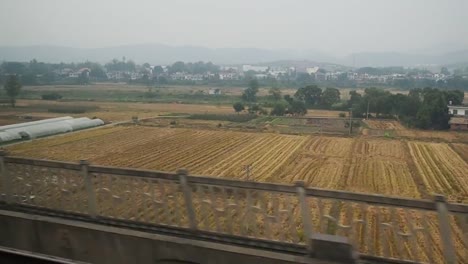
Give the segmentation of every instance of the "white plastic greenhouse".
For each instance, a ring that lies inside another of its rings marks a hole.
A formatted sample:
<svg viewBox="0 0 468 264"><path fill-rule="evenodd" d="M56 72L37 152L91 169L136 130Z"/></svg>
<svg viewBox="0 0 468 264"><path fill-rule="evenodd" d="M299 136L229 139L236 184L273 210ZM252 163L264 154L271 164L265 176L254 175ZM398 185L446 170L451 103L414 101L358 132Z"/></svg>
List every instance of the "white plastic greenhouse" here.
<svg viewBox="0 0 468 264"><path fill-rule="evenodd" d="M99 126L104 124L104 122L102 120L98 119L90 119L86 117L82 117L84 118L79 118L68 120L66 120L62 121L68 124L72 127L73 131Z"/></svg>
<svg viewBox="0 0 468 264"><path fill-rule="evenodd" d="M21 136L17 133L13 133L5 131L1 131L0 134L0 142L5 142L10 141L17 140L21 139Z"/></svg>
<svg viewBox="0 0 468 264"><path fill-rule="evenodd" d="M55 118L37 121L4 126L0 126L0 143L16 140L25 139L31 139L64 133L103 125L105 123L100 119L90 119L86 117L82 118L63 117L59 118Z"/></svg>
<svg viewBox="0 0 468 264"><path fill-rule="evenodd" d="M72 127L68 124L63 121L59 121L57 122L48 123L44 124L40 124L24 127L12 129L8 130L8 132L15 132L19 134L23 138L28 139L32 139L45 136L69 132L73 131Z"/></svg>
<svg viewBox="0 0 468 264"><path fill-rule="evenodd" d="M70 120L74 118L73 117L67 116L65 117L53 118L36 121L27 122L23 123L14 124L10 125L0 126L0 131L2 131L15 128L19 128L33 125L49 123L66 120Z"/></svg>

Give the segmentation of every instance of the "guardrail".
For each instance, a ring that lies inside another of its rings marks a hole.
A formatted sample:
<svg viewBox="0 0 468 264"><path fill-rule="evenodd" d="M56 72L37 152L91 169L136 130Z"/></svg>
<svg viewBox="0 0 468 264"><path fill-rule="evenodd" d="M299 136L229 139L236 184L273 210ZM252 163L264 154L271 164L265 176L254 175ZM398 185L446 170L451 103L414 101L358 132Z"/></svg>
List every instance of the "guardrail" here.
<svg viewBox="0 0 468 264"><path fill-rule="evenodd" d="M119 220L127 220L153 225L183 228L194 232L201 231L240 236L304 246L313 254L315 249L310 239L315 232L346 236L361 255L428 263L468 263L468 204L447 203L443 196L437 195L433 201L400 198L313 188L308 188L301 182L291 185L254 182L188 175L188 171L180 170L175 173L135 169L98 166L91 165L85 161L76 163L20 158L7 156L3 153L0 157L0 199L11 205L23 205L87 215L96 218L104 217Z"/></svg>

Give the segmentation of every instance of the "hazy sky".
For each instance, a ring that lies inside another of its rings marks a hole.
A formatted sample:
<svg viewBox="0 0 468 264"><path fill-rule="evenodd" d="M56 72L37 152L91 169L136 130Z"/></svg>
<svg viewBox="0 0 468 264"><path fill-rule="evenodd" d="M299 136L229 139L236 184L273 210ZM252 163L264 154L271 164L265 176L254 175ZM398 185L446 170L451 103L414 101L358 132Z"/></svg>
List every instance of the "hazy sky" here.
<svg viewBox="0 0 468 264"><path fill-rule="evenodd" d="M49 44L74 47L99 47L143 43L160 43L172 45L193 45L211 47L239 47L311 49L339 55L355 52L391 51L413 52L453 50L468 48L468 0L344 0L340 1L324 0L162 0L27 0L0 0L0 45L26 45Z"/></svg>

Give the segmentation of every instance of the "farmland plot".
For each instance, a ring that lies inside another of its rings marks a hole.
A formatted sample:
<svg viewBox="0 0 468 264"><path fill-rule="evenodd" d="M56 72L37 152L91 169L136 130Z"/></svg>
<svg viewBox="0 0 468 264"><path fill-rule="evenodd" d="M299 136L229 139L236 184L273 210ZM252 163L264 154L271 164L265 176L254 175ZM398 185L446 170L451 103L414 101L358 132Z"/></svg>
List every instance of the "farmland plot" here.
<svg viewBox="0 0 468 264"><path fill-rule="evenodd" d="M374 129L393 130L405 130L406 128L401 125L398 121L390 120L365 120L364 123L366 123L370 129Z"/></svg>
<svg viewBox="0 0 468 264"><path fill-rule="evenodd" d="M191 174L227 177L260 181L290 183L301 180L311 187L343 190L418 198L424 198L416 178L424 178L422 187L431 193L437 192L448 195L450 200L467 202L467 163L447 144L374 139L283 135L268 133L245 133L241 132L134 126L117 126L98 129L27 142L9 147L11 154L29 157L73 161L86 158L94 164L142 168L172 171L185 166ZM353 236L361 252L380 255L395 256L407 255L411 259L420 259L427 262L441 263L442 252L438 232L436 216L432 214L371 206L364 210L362 205L331 200L320 201L310 198L311 219L316 230L348 236ZM106 212L116 217L128 211L128 206L137 205L134 209L144 207L145 197L129 197L127 202L116 206L106 204ZM424 227L431 232L428 238L419 234L403 239L391 238L385 242L380 239L382 233L387 233L392 238L395 231L404 234L411 232L410 221L418 228ZM458 257L462 255L466 246L462 243L463 235L455 220L451 219ZM361 219L366 222L366 228L355 227L352 232L338 227L351 225L354 219ZM148 192L150 187L141 182L133 187ZM335 222L320 218L319 211L333 218ZM150 215L150 221L155 221L161 216L155 212ZM292 205L291 211L299 218L297 205ZM418 251L412 251L410 244L418 243ZM382 224L395 218L390 228ZM204 225L212 226L211 218L206 218ZM134 218L146 214L131 211ZM426 240L432 241L429 247L423 247ZM248 176L245 165L251 165ZM96 197L101 204L102 193ZM282 203L284 197L277 197ZM174 203L180 201L174 198ZM264 222L258 220L259 225Z"/></svg>
<svg viewBox="0 0 468 264"><path fill-rule="evenodd" d="M468 162L468 144L454 143L449 145L451 145L451 146L454 150L456 152L466 161L464 162Z"/></svg>
<svg viewBox="0 0 468 264"><path fill-rule="evenodd" d="M346 190L362 192L370 192L388 195L401 196L412 198L419 198L420 195L413 178L406 160L405 159L405 150L402 142L394 140L368 140L356 139L350 166L349 172L346 176Z"/></svg>
<svg viewBox="0 0 468 264"><path fill-rule="evenodd" d="M233 132L224 132L204 130L158 128L146 127L113 127L100 130L87 131L70 135L65 135L54 138L35 141L17 145L10 148L13 154L37 158L71 161L86 159L95 164L128 167L173 171L183 167L189 170L190 174L199 174L240 178L245 177L244 167L250 164L252 180L264 181L270 179L282 165L306 141L306 137L286 135Z"/></svg>
<svg viewBox="0 0 468 264"><path fill-rule="evenodd" d="M278 177L278 181L292 183L299 180L304 181L309 187L313 187L335 189L340 189L338 185L340 184L347 156L350 152L353 139L345 138L321 137L310 137L307 141L298 151L293 160L291 160Z"/></svg>
<svg viewBox="0 0 468 264"><path fill-rule="evenodd" d="M467 164L448 144L434 143L411 142L407 144L397 140L285 135L266 133L246 133L242 132L137 126L113 126L27 142L9 147L9 151L14 155L45 159L72 161L86 159L95 164L172 171L182 167L188 169L189 173L209 176L237 178L271 182L292 183L300 179L311 187L315 187L402 196L413 198L428 198L426 194L439 193L449 195L451 200L466 201L468 194ZM453 144L453 148L459 149L458 153L462 153L467 147L462 144Z"/></svg>
<svg viewBox="0 0 468 264"><path fill-rule="evenodd" d="M442 143L409 142L410 151L419 172L422 176L424 183L430 193L440 193L448 195L448 200L459 202L468 203L468 164L454 151L447 144Z"/></svg>

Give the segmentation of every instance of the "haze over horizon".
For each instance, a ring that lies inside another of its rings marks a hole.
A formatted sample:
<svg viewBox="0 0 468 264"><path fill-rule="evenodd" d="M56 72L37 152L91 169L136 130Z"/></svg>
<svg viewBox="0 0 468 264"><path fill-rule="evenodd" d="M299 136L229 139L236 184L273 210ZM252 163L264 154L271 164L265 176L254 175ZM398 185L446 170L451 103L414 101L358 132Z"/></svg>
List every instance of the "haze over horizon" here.
<svg viewBox="0 0 468 264"><path fill-rule="evenodd" d="M362 52L378 52L423 53L431 54L466 49L468 45L468 17L465 12L468 8L468 1L456 0L443 1L429 0L419 0L407 1L402 0L384 1L363 0L357 1L316 1L294 0L221 1L211 0L187 1L182 0L168 1L116 1L104 0L100 1L82 0L78 1L30 0L2 0L0 12L0 46L9 46L52 45L79 48L94 48L111 47L147 43L159 43L174 46L198 46L212 48L255 48L279 50L283 49L300 51L309 50L334 56L341 56Z"/></svg>

